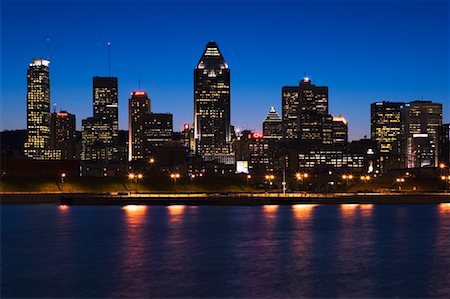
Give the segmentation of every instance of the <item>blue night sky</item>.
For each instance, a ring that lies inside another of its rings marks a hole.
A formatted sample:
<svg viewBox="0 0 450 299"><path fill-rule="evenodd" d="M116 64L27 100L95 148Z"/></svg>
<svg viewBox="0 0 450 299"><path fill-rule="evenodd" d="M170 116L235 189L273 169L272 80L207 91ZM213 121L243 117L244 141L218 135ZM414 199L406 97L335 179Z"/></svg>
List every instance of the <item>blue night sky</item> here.
<svg viewBox="0 0 450 299"><path fill-rule="evenodd" d="M247 1L211 2L95 1L66 2L62 1L2 1L1 5L1 130L26 128L26 70L33 57L47 57L46 38L50 39L51 100L60 108L76 114L78 130L82 119L92 115L92 77L108 75L107 52L107 41L111 41L112 75L119 77L119 124L121 129L127 129L129 92L138 89L139 77L142 89L150 93L153 112L170 112L174 114L174 130L180 130L184 122L191 123L193 118L193 72L208 40L216 40L231 70L231 88L232 124L240 128L247 128L259 131L270 106L275 106L281 115L281 86L296 85L306 72L314 84L329 86L330 114L343 114L349 122L350 139L358 139L370 134L370 103L380 100L398 101L429 100L444 103L444 121L449 123L449 3L445 1L380 1L321 1L312 3L308 1Z"/></svg>

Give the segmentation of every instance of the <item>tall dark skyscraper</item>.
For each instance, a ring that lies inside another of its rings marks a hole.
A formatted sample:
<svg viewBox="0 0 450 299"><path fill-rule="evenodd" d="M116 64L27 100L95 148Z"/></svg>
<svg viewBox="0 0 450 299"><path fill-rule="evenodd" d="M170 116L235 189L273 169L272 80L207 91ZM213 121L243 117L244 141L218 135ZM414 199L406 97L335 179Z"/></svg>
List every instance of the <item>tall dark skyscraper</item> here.
<svg viewBox="0 0 450 299"><path fill-rule="evenodd" d="M49 61L41 58L34 58L29 66L27 74L27 140L24 146L24 152L26 157L41 160L47 160L60 159L60 151L55 150L51 150L50 137L50 92Z"/></svg>
<svg viewBox="0 0 450 299"><path fill-rule="evenodd" d="M381 165L381 170L384 171L390 168L400 168L402 163L400 153L400 135L402 130L401 111L404 102L388 102L384 101L382 102L376 102L371 104L371 140L377 143L380 155L379 157Z"/></svg>
<svg viewBox="0 0 450 299"><path fill-rule="evenodd" d="M439 144L439 135L442 125L442 104L429 101L414 101L405 104L402 108L401 113L402 124L401 143L401 156L406 158L405 168L409 168L429 166L438 166Z"/></svg>
<svg viewBox="0 0 450 299"><path fill-rule="evenodd" d="M310 78L305 78L299 82L299 86L286 86L282 88L282 109L283 131L284 139L315 140L327 143L327 140L331 140L331 123L332 117L328 115L328 87L324 86L317 86L312 84ZM330 125L324 126L325 122ZM328 126L328 130L323 130L327 128Z"/></svg>
<svg viewBox="0 0 450 299"><path fill-rule="evenodd" d="M82 120L82 152L81 159L87 161L97 161L102 160L106 161L118 159L118 82L117 77L93 77L93 117Z"/></svg>
<svg viewBox="0 0 450 299"><path fill-rule="evenodd" d="M371 139L378 144L380 153L382 156L390 153L398 140L402 129L401 118L401 109L404 103L400 102L382 102L371 103Z"/></svg>
<svg viewBox="0 0 450 299"><path fill-rule="evenodd" d="M113 144L117 145L118 141L118 79L115 77L93 77L93 117L101 120L110 125L111 129L111 137L113 140Z"/></svg>
<svg viewBox="0 0 450 299"><path fill-rule="evenodd" d="M151 102L146 91L136 91L131 93L131 97L129 100L129 122L128 161L147 161L154 157L158 150L161 149L164 144L172 140L173 126L173 115L169 113L151 113Z"/></svg>
<svg viewBox="0 0 450 299"><path fill-rule="evenodd" d="M137 160L144 159L145 151L145 137L144 122L146 118L151 111L151 103L147 93L143 91L136 91L131 93L131 97L129 100L129 123L128 158L129 161L133 160Z"/></svg>
<svg viewBox="0 0 450 299"><path fill-rule="evenodd" d="M66 111L60 111L59 113L55 112L51 114L51 126L50 124L51 132L51 148L57 149L61 151L61 160L68 160L77 159L76 146L76 119L74 114L71 114Z"/></svg>
<svg viewBox="0 0 450 299"><path fill-rule="evenodd" d="M194 136L196 143L196 152L206 160L216 160L226 163L230 163L233 156L230 145L231 139L230 110L230 70L215 42L209 42L194 72Z"/></svg>
<svg viewBox="0 0 450 299"><path fill-rule="evenodd" d="M304 78L300 83L299 88L300 110L299 139L304 140L323 140L323 127L324 119L328 114L328 87L312 85L310 78Z"/></svg>

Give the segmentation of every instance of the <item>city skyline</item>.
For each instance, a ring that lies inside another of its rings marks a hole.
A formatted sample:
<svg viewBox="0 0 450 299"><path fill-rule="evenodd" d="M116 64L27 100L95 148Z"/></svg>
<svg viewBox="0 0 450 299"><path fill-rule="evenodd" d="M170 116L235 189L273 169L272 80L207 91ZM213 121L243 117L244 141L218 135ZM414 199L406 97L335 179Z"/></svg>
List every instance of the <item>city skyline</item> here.
<svg viewBox="0 0 450 299"><path fill-rule="evenodd" d="M423 19L414 21L424 26L418 31L404 31L400 39L411 38L408 33L413 33L418 41L424 38L426 33L429 45L417 44L417 50L401 53L403 49L396 40L396 48L385 46L382 50L403 55L407 57L385 55L388 62L398 60L394 67L388 67L373 68L360 76L350 71L356 66L349 61L348 68L336 69L336 63L330 55L324 55L319 45L313 45L309 51L303 50L294 55L299 44L293 43L292 49L287 45L283 49L289 53L275 58L281 51L274 46L264 49L262 40L249 46L256 39L248 36L248 40L235 40L229 36L243 19L241 14L249 11L251 5L245 2L238 19L229 29L221 28L207 32L208 25L193 41L182 43L187 37L176 36L172 39L161 38L167 42L153 45L150 52L143 51L149 44L145 36L135 42L124 43L119 37L110 36L113 30L106 30L105 37L88 35L90 42L78 45L73 51L92 55L84 56L87 61L97 60L93 65L86 65L90 73L71 68L80 59L77 55L68 60L62 51L71 41L70 36L62 37L55 33L35 34L30 43L36 45L20 51L7 42L16 31L10 29L3 38L2 54L7 58L13 49L18 52L14 54L19 60L7 61L2 64L2 73L12 76L2 76L2 113L1 130L25 128L26 85L23 74L30 59L47 53L45 38L50 38L50 57L51 97L52 103L58 103L58 108L77 115L77 130L81 128L81 120L89 116L92 109L92 94L91 83L92 77L108 75L107 41L111 40L112 63L111 76L119 77L119 129L128 129L127 104L130 92L140 89L148 92L156 111L173 113L174 117L174 131L181 131L183 123L193 123L192 90L192 71L207 40L216 40L233 72L231 78L231 124L238 128L262 132L262 124L269 108L273 106L281 113L281 86L298 84L305 72L317 84L329 87L330 114L343 115L349 121L349 139L354 140L370 134L370 104L381 100L406 102L423 99L443 103L444 124L449 121L448 104L448 62L448 46L441 37L448 38L447 29L448 18L438 8L446 3L437 2L431 7L425 7L423 3L407 4L396 4L384 13L391 18L396 9L407 8L402 18L411 22L410 17L418 13L421 7ZM359 36L353 44L343 46L338 42L329 49L338 54L348 50L347 59L354 53L352 46L380 34L383 28L377 29L368 27L373 31L364 38ZM255 14L249 16L250 20L265 15L270 7L281 13L290 14L286 8L282 9L273 3L258 3ZM143 45L138 56L144 68L146 60L154 62L154 67L136 71L137 64L128 64L133 50ZM321 12L328 17L331 8L319 5L315 6L299 2L288 5L306 7L301 12ZM14 13L5 15L5 11L14 11L14 5L8 2L2 11L2 24L13 24L10 18ZM377 6L372 3L359 3L355 9L367 13L366 8L387 9L386 3ZM373 50L374 62L370 63L363 54L359 58L369 66L380 62L381 55ZM156 11L165 7L160 3L140 3L136 6L149 7ZM280 33L274 29L268 36L275 38L285 37L289 30ZM113 3L105 9L116 13L122 3ZM312 36L322 29L318 26L306 26ZM87 14L95 12L99 5L95 3L87 7ZM432 57L423 57L425 48L434 50ZM438 16L426 25L424 20L430 21L433 10ZM222 3L225 11L230 11L233 5ZM391 33L377 42L385 42L392 38ZM377 76L382 68L388 71L384 77ZM187 7L191 12L199 3L192 3ZM50 11L60 9L64 4L58 3ZM316 54L302 61L303 54ZM377 80L368 80L367 73L371 73ZM401 26L393 26L392 30L398 33ZM160 57L161 62L155 62L162 51L166 54ZM337 27L344 29L348 27L348 22ZM260 75L265 66L269 74ZM407 81L414 77L420 84ZM286 59L292 61L292 67L286 63ZM280 68L273 67L280 60ZM136 28L137 33L143 33L142 29ZM23 30L23 24L15 30ZM279 18L277 13L271 20ZM27 61L19 64L26 56ZM174 68L180 64L181 70ZM74 36L80 33L75 29ZM172 49L174 43L179 46ZM260 57L269 53L269 57ZM276 26L278 31L282 25ZM432 27L436 30L428 32ZM68 20L63 27L69 24Z"/></svg>

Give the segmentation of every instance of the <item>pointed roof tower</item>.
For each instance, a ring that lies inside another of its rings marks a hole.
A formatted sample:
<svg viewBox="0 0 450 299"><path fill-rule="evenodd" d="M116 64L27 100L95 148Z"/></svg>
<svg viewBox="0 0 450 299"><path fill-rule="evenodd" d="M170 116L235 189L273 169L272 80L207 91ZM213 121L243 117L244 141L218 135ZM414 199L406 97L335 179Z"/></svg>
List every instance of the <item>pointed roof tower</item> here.
<svg viewBox="0 0 450 299"><path fill-rule="evenodd" d="M266 117L265 122L277 122L282 120L276 111L274 107L271 107L269 112Z"/></svg>
<svg viewBox="0 0 450 299"><path fill-rule="evenodd" d="M206 46L205 50L197 66L198 69L206 69L212 71L213 73L222 69L228 69L228 66L221 53L216 42L212 41L210 41Z"/></svg>

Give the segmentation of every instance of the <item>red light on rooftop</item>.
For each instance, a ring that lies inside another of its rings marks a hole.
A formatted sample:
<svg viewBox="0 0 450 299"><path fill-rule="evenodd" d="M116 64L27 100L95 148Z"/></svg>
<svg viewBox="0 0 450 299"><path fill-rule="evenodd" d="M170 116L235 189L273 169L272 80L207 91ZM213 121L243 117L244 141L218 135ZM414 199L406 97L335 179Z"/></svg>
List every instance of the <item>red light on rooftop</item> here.
<svg viewBox="0 0 450 299"><path fill-rule="evenodd" d="M68 115L68 113L63 113L59 112L61 113L57 113L57 117L67 117Z"/></svg>
<svg viewBox="0 0 450 299"><path fill-rule="evenodd" d="M139 96L146 95L146 92L142 91L138 91L134 92L135 97L136 96Z"/></svg>
<svg viewBox="0 0 450 299"><path fill-rule="evenodd" d="M184 130L189 130L190 126L188 123L185 123L184 126Z"/></svg>

